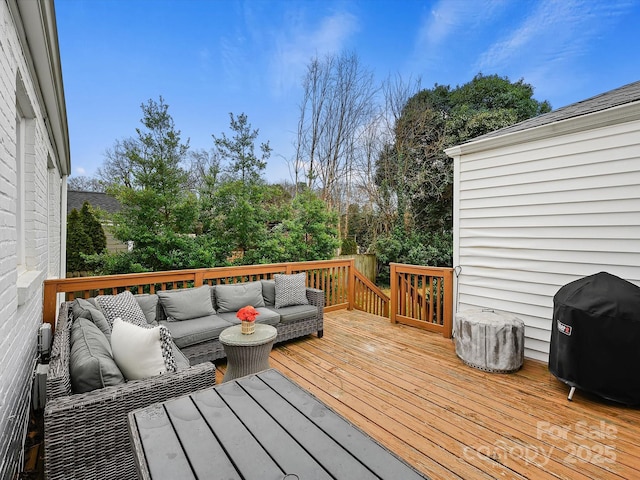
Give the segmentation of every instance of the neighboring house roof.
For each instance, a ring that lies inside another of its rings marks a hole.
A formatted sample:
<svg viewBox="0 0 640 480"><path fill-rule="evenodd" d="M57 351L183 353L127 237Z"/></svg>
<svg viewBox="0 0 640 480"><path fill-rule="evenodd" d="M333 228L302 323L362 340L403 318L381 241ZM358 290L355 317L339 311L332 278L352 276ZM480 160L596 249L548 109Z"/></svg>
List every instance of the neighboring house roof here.
<svg viewBox="0 0 640 480"><path fill-rule="evenodd" d="M98 192L78 191L73 191L69 190L67 193L67 215L74 209L80 211L85 201L89 203L92 207L101 209L109 213L116 213L121 209L121 205L117 199L105 193Z"/></svg>
<svg viewBox="0 0 640 480"><path fill-rule="evenodd" d="M474 142L479 140L501 136L510 133L521 131L540 126L608 109L614 107L638 101L640 101L640 81L632 83L576 103L571 104L553 111L489 133L472 139L467 142Z"/></svg>

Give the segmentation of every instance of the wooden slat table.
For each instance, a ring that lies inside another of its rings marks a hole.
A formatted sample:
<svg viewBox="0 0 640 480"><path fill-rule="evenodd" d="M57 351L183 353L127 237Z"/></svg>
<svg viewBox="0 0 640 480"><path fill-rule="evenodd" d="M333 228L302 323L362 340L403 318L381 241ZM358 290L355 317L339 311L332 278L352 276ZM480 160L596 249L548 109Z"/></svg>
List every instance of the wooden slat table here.
<svg viewBox="0 0 640 480"><path fill-rule="evenodd" d="M247 480L318 479L379 479L398 480L425 479L422 475L313 396L275 370L271 369L129 413L129 426L140 479L243 479Z"/></svg>

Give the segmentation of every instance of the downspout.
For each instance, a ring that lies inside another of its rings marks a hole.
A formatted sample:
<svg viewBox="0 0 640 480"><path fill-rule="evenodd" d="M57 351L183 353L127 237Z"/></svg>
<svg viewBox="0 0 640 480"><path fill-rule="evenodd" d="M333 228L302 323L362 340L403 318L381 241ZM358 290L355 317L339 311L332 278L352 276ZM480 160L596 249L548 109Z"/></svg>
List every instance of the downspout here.
<svg viewBox="0 0 640 480"><path fill-rule="evenodd" d="M60 255L59 278L66 278L66 250L67 246L66 243L67 217L66 213L67 207L67 175L63 174L61 178L60 213Z"/></svg>
<svg viewBox="0 0 640 480"><path fill-rule="evenodd" d="M445 152L453 161L453 230L453 261L452 266L454 270L453 281L453 307L452 316L454 320L458 309L459 289L458 281L462 268L460 264L460 183L461 161L462 152L460 146L455 146L445 150ZM455 327L456 323L453 321L453 333L454 338L456 334Z"/></svg>

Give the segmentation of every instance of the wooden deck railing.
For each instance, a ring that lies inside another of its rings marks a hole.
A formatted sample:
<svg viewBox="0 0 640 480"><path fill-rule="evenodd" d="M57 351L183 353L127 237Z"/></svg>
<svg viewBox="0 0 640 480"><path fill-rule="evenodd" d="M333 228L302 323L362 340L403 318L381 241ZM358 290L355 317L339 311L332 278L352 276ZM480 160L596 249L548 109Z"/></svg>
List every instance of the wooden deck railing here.
<svg viewBox="0 0 640 480"><path fill-rule="evenodd" d="M391 319L392 323L402 323L440 333L447 338L451 338L452 332L453 269L399 264L392 263L390 267L391 271Z"/></svg>
<svg viewBox="0 0 640 480"><path fill-rule="evenodd" d="M55 327L56 310L58 302L58 294L64 293L64 300L71 300L78 297L86 298L102 294L114 294L127 290L137 293L154 293L159 290L194 287L206 284L235 283L272 278L274 274L281 273L289 274L303 272L307 273L307 286L322 289L325 293L325 311L348 308L356 308L373 314L387 316L389 299L372 283L356 271L353 258L333 260L244 266L143 273L46 280L44 284L44 297L43 320Z"/></svg>
<svg viewBox="0 0 640 480"><path fill-rule="evenodd" d="M389 304L390 300L388 296L383 292L373 283L369 279L356 269L354 269L354 308L360 310L380 316L389 318Z"/></svg>
<svg viewBox="0 0 640 480"><path fill-rule="evenodd" d="M332 260L186 270L45 280L44 287L43 321L51 324L54 329L59 294L63 293L65 301L80 297L85 298L102 294L114 294L127 290L137 293L154 293L161 290L243 282L274 278L273 274L306 272L308 287L322 289L325 293L325 311L353 308L384 317L390 317L393 323L403 323L442 333L447 338L451 338L452 316L452 269L391 264L391 299L355 268L353 259Z"/></svg>

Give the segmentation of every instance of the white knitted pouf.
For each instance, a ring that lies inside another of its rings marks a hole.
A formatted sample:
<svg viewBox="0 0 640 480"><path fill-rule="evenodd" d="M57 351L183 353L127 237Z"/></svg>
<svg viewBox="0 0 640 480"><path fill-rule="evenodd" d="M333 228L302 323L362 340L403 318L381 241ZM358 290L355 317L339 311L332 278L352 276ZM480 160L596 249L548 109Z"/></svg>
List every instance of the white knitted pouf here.
<svg viewBox="0 0 640 480"><path fill-rule="evenodd" d="M504 312L499 312L489 309L473 309L456 313L454 329L456 353L464 363L470 366L491 372L506 373L513 372L521 368L524 358L524 322L512 314Z"/></svg>

